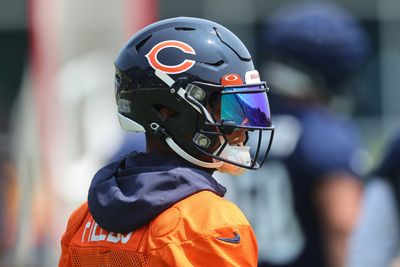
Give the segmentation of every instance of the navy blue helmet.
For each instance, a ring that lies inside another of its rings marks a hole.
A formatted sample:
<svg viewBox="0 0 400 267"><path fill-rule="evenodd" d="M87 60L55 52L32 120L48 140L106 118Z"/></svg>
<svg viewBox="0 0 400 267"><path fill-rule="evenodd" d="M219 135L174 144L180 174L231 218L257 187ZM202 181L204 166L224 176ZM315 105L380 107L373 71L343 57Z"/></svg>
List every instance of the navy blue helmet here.
<svg viewBox="0 0 400 267"><path fill-rule="evenodd" d="M258 169L263 162L271 144L273 132L267 95L267 84L260 80L258 72L254 68L252 59L247 49L237 36L224 27L214 22L196 18L180 17L160 21L146 27L134 35L121 49L116 59L115 92L121 126L126 130L147 132L159 138L178 154L190 162L205 168L214 168L236 174L244 168L251 169ZM227 136L240 129L247 131L247 137L244 144L232 145L228 143ZM167 118L159 113L164 108L171 110L172 115Z"/></svg>
<svg viewBox="0 0 400 267"><path fill-rule="evenodd" d="M344 81L348 76L356 71L365 62L370 50L370 41L365 31L355 18L348 13L344 9L329 1L302 1L281 8L272 16L267 20L261 34L263 48L267 51L268 56L274 60L286 63L301 68L306 71L330 89Z"/></svg>

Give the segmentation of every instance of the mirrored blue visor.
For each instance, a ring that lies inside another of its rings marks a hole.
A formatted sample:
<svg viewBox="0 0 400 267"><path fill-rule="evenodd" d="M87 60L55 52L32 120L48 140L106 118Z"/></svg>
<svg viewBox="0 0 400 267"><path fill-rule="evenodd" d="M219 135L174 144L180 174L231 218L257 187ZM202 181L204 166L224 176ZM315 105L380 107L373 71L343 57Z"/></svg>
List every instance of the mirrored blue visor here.
<svg viewBox="0 0 400 267"><path fill-rule="evenodd" d="M265 87L259 86L250 86L248 87L239 87L237 88L233 87L225 88L221 94L221 108L220 119L233 122L238 126L247 127L271 127L271 118L269 104Z"/></svg>

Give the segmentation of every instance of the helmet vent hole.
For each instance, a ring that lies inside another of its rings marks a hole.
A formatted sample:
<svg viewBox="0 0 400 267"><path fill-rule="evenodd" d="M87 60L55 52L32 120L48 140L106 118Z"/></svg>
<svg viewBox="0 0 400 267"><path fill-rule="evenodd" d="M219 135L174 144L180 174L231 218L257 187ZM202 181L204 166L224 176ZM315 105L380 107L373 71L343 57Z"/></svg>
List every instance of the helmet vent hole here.
<svg viewBox="0 0 400 267"><path fill-rule="evenodd" d="M227 41L223 39L220 33L216 27L213 27L215 33L221 42L223 43L233 51L240 59L244 61L249 61L247 62L251 61L251 57L249 58L242 57L238 52L238 51L234 49L235 48L231 46Z"/></svg>
<svg viewBox="0 0 400 267"><path fill-rule="evenodd" d="M175 30L180 31L192 31L196 30L196 28L188 27L175 27Z"/></svg>
<svg viewBox="0 0 400 267"><path fill-rule="evenodd" d="M143 46L152 36L153 35L150 35L138 43L135 47L136 54L137 52L138 54L140 50Z"/></svg>
<svg viewBox="0 0 400 267"><path fill-rule="evenodd" d="M200 62L203 64L214 66L220 66L224 64L224 60L220 60L218 61L213 63L207 62Z"/></svg>

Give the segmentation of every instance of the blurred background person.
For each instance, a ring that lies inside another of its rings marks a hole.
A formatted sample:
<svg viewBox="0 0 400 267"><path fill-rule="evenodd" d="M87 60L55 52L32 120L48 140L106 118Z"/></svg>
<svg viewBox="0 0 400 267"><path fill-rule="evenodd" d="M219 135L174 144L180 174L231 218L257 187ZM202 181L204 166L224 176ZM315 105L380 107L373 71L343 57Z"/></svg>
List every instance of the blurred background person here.
<svg viewBox="0 0 400 267"><path fill-rule="evenodd" d="M370 48L369 39L361 25L346 10L336 3L328 1L304 1L278 9L261 32L261 42L265 49L263 65L264 74L270 82L271 90L276 96L274 120L277 124L277 140L274 144L275 160L270 162L270 167L276 170L276 176L270 174L266 186L266 206L269 216L265 222L258 221L258 227L265 228L258 237L261 249L265 248L266 257L261 259L264 266L322 266L339 267L345 265L346 250L348 239L358 218L362 188L360 177L363 169L362 162L365 151L362 147L359 135L353 122L337 113L332 105L334 99L344 90L347 94L352 88L346 87L345 81L365 64ZM267 227L273 220L272 227Z"/></svg>
<svg viewBox="0 0 400 267"><path fill-rule="evenodd" d="M271 152L271 160L267 161L264 172L250 175L257 176L254 180L244 178L232 180L236 199L254 226L259 246L260 266L289 267L329 266L334 267L344 266L348 238L358 217L362 189L360 156L364 153L360 143L359 136L352 122L333 112L329 107L334 94L338 93L341 85L364 64L369 51L369 40L361 26L343 9L329 1L309 2L302 1L279 9L270 17L260 32L263 74L269 82L273 109L273 119L276 126L276 135Z"/></svg>
<svg viewBox="0 0 400 267"><path fill-rule="evenodd" d="M400 131L395 136L388 141L380 164L371 175L365 186L365 191L363 197L362 207L359 221L350 240L348 267L381 267L400 266L400 263L398 259L400 254L400 160Z"/></svg>
<svg viewBox="0 0 400 267"><path fill-rule="evenodd" d="M26 3L25 10L28 20L25 30L29 32L29 54L23 74L20 79L20 92L14 105L12 117L13 131L9 138L13 140L12 150L17 170L19 194L15 241L9 254L11 260L4 266L56 266L60 253L59 239L65 228L65 223L71 211L77 207L86 194L92 176L101 165L109 161L128 138L138 151L144 150L144 135L125 135L116 121L115 102L113 93L114 77L109 74L114 72L113 61L120 48L120 44L140 28L156 19L155 1L142 0L128 1L119 0L111 3L92 1L80 6L77 1L60 1L33 0Z"/></svg>

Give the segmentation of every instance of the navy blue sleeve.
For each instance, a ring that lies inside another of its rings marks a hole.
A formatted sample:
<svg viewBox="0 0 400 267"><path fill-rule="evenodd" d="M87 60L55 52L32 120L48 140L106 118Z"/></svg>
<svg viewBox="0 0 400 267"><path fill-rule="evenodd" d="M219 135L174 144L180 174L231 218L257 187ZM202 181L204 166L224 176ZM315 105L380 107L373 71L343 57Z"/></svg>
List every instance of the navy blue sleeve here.
<svg viewBox="0 0 400 267"><path fill-rule="evenodd" d="M310 114L306 114L300 118L302 126L302 133L296 149L289 160L296 172L301 173L303 177L312 181L318 180L328 175L338 171L344 171L358 177L361 170L361 162L359 162L358 157L360 150L360 141L354 128L350 123L342 121L328 114L315 112Z"/></svg>

